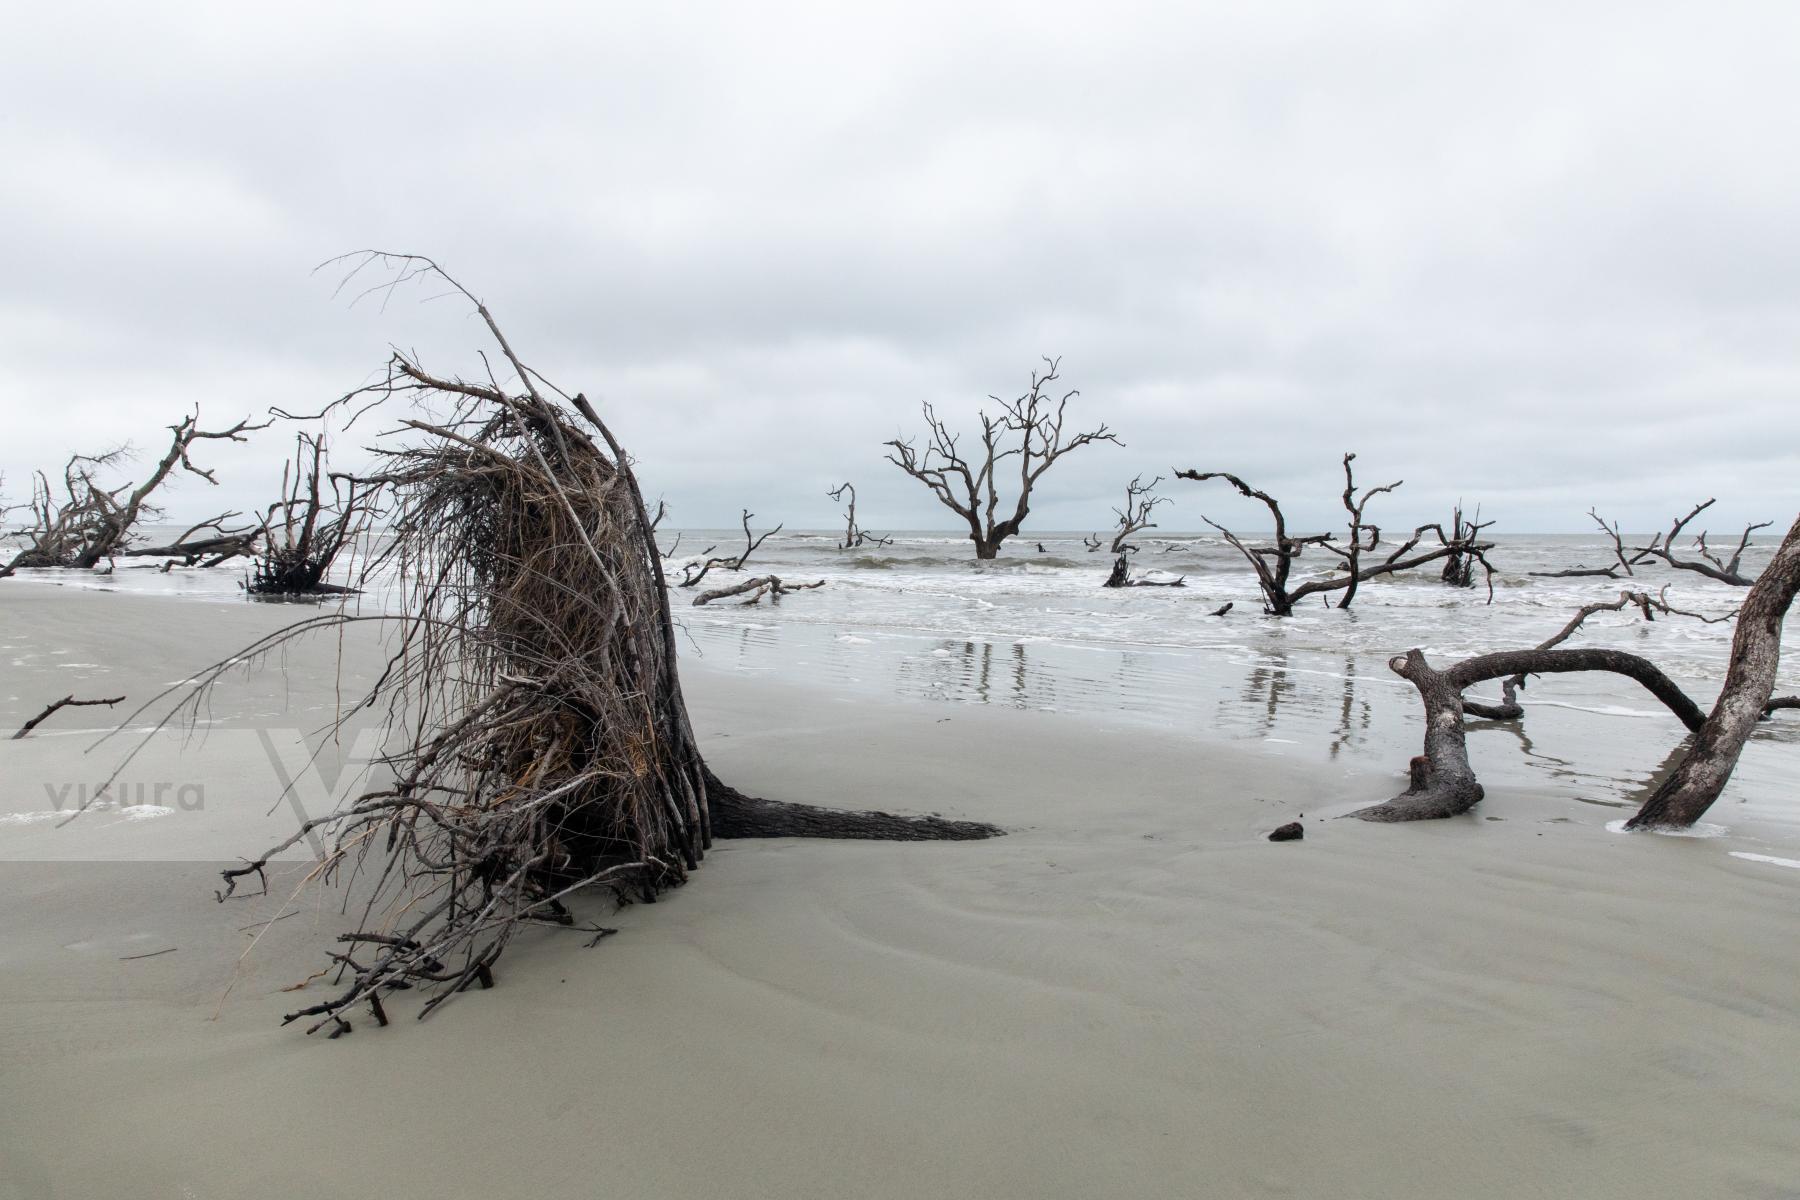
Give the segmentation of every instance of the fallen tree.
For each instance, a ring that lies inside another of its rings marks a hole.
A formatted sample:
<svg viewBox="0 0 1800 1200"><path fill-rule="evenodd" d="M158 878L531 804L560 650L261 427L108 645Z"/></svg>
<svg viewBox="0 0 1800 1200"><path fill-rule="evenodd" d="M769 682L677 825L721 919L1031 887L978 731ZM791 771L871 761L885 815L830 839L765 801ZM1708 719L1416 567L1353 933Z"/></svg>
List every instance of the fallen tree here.
<svg viewBox="0 0 1800 1200"><path fill-rule="evenodd" d="M105 487L100 477L127 460L128 446L95 455L72 454L63 468L60 494L42 471L35 474L32 497L23 506L31 518L18 535L25 543L0 570L1 579L21 568L90 568L116 557L160 557L185 564L211 566L254 551L259 525L227 526L240 513L226 512L194 524L172 543L146 546L135 543L138 525L163 516L153 498L179 471L217 485L216 473L195 464L189 454L198 442L214 440L245 442L247 434L267 427L269 423L253 424L246 420L220 430L201 429L197 410L171 426L171 444L142 482Z"/></svg>
<svg viewBox="0 0 1800 1200"><path fill-rule="evenodd" d="M1495 544L1479 539L1480 530L1493 523L1458 523L1450 534L1437 523L1421 525L1384 557L1365 567L1362 559L1381 548L1381 530L1365 518L1366 505L1375 497L1396 490L1403 481L1360 491L1355 484L1353 470L1354 452L1343 456L1345 484L1341 499L1348 516L1348 541L1338 545L1332 532L1303 535L1290 534L1280 502L1230 472L1175 470L1176 477L1198 482L1223 479L1246 498L1261 502L1273 520L1273 538L1266 544L1249 544L1228 528L1203 515L1202 519L1243 555L1256 574L1267 614L1282 617L1291 615L1296 605L1310 596L1342 592L1335 607L1350 608L1360 585L1373 579L1404 573L1430 562L1452 558L1485 568L1491 603L1493 569L1485 555ZM1293 566L1310 546L1339 557L1339 571L1291 585ZM1436 545L1424 544L1427 533L1435 535Z"/></svg>
<svg viewBox="0 0 1800 1200"><path fill-rule="evenodd" d="M698 607L721 599L742 596L741 605L756 605L765 595L774 603L779 603L782 596L792 592L819 588L825 585L824 579L808 584L788 584L773 574L754 578L729 586L702 592L693 599L692 605Z"/></svg>
<svg viewBox="0 0 1800 1200"><path fill-rule="evenodd" d="M1759 529L1767 528L1773 522L1747 524L1728 560L1723 559L1708 547L1708 532L1704 530L1696 535L1692 548L1700 558L1679 557L1676 546L1677 540L1692 521L1716 502L1716 498L1710 498L1696 506L1685 515L1675 519L1668 532L1654 537L1644 549L1645 554L1660 560L1674 569L1693 572L1736 587L1750 588L1755 580L1743 575L1740 570L1743 555L1750 545L1751 536Z"/></svg>
<svg viewBox="0 0 1800 1200"><path fill-rule="evenodd" d="M1779 656L1782 622L1800 586L1800 522L1798 518L1738 611L1729 670L1711 714L1707 714L1655 665L1641 656L1617 650L1556 648L1593 612L1636 606L1651 620L1657 611L1691 616L1643 593L1623 593L1617 602L1587 605L1560 633L1536 649L1485 654L1438 670L1416 648L1390 660L1390 669L1413 684L1422 701L1426 725L1423 752L1410 763L1408 788L1392 800L1350 814L1370 821L1407 821L1452 816L1466 811L1484 797L1467 755L1465 712L1497 719L1517 719L1523 714L1514 694L1527 675L1592 671L1612 672L1637 682L1681 720L1694 739L1676 767L1626 827L1691 827L1719 797L1758 721L1779 709L1800 707L1800 698L1772 696ZM1501 706L1465 701L1464 689L1496 678L1508 681Z"/></svg>
<svg viewBox="0 0 1800 1200"><path fill-rule="evenodd" d="M191 715L230 666L315 633L365 621L392 622L398 644L360 706L387 705L391 776L224 876L223 901L250 878L264 882L272 858L316 835L327 847L305 882L341 881L360 872L369 889L357 925L328 956L337 977L331 994L286 1016L338 1035L362 1006L385 1025L384 999L415 986L428 992L420 1017L472 986L491 986L494 965L515 934L532 923L575 924L567 900L585 892L646 901L688 880L716 836L983 839L1000 831L978 822L822 809L749 797L720 781L706 765L688 715L675 662L675 630L652 527L629 457L585 395L563 393L519 358L485 306L426 258L369 253L358 257L351 272L382 266L394 272L385 289L413 280L435 279L468 300L517 378L513 387L429 373L412 356L396 351L383 378L338 402L404 400L409 414L376 448L385 468L357 482L379 493L389 536L363 569L391 571L399 582L396 614L321 613L291 624L150 703L174 703L163 723Z"/></svg>
<svg viewBox="0 0 1800 1200"><path fill-rule="evenodd" d="M1782 624L1800 586L1800 520L1795 521L1764 571L1751 586L1738 613L1728 671L1720 696L1682 759L1628 824L1628 828L1691 826L1718 799L1758 721L1776 708L1797 707L1794 696L1771 700L1780 656ZM1727 570L1734 574L1744 542Z"/></svg>
<svg viewBox="0 0 1800 1200"><path fill-rule="evenodd" d="M886 459L926 485L937 499L966 523L979 560L993 560L1006 539L1018 533L1029 513L1032 493L1050 467L1064 456L1087 445L1104 442L1122 445L1104 423L1091 431L1072 433L1065 429L1067 403L1080 393L1072 389L1055 400L1048 389L1059 380L1059 359L1044 358L1045 370L1033 372L1028 392L1009 402L989 396L1001 408L996 416L981 410L980 451L964 456L959 435L951 432L928 401L922 405L929 438L921 451L911 439L894 439L885 444L893 449ZM1017 457L1017 495L1009 505L1002 505L999 476L1003 462Z"/></svg>
<svg viewBox="0 0 1800 1200"><path fill-rule="evenodd" d="M1673 520L1667 532L1653 535L1648 543L1639 547L1626 547L1617 521L1609 522L1593 508L1587 513L1610 539L1614 562L1606 567L1591 568L1581 565L1565 570L1530 573L1535 576L1552 578L1633 576L1637 567L1649 561L1659 561L1674 569L1693 572L1732 586L1749 588L1755 581L1741 572L1742 560L1754 533L1771 525L1769 521L1746 524L1728 558L1712 550L1708 544L1709 530L1695 534L1691 550L1699 557L1687 557L1678 548L1678 540L1689 525L1717 501L1711 497Z"/></svg>

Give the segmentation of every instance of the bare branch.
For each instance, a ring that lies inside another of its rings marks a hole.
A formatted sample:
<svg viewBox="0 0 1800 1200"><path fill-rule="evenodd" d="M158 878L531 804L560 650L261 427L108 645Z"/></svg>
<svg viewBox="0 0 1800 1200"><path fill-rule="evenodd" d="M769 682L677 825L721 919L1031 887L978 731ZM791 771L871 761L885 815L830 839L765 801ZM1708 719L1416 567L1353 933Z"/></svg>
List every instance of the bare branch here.
<svg viewBox="0 0 1800 1200"><path fill-rule="evenodd" d="M781 524L759 536L753 536L748 522L755 515L745 508L742 514L742 521L746 544L744 551L734 557L724 558L706 557L703 562L687 564L684 568L684 575L678 586L685 588L694 587L715 567L733 571L740 571L748 559L766 539L781 530ZM710 554L710 549L703 553Z"/></svg>
<svg viewBox="0 0 1800 1200"><path fill-rule="evenodd" d="M1739 570L1743 554L1750 545L1751 535L1757 530L1768 527L1772 522L1751 523L1744 530L1729 560L1723 560L1708 548L1706 530L1695 536L1694 547L1701 556L1699 560L1677 557L1676 543L1685 528L1697 517L1716 502L1716 498L1709 498L1675 521L1667 533L1654 537L1641 553L1659 559L1674 568L1694 572L1733 586L1749 588L1755 581L1742 575Z"/></svg>
<svg viewBox="0 0 1800 1200"><path fill-rule="evenodd" d="M105 699L78 700L71 694L60 699L49 705L37 715L29 720L13 735L11 740L19 740L24 738L46 719L64 707L93 706L113 706L123 701L126 697L122 696Z"/></svg>

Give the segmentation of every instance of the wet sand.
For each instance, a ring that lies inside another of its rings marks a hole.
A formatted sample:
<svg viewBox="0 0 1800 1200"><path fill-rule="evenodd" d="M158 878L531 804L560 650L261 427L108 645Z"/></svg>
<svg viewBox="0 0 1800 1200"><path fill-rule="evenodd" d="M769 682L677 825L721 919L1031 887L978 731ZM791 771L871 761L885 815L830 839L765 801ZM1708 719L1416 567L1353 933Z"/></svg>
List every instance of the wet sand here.
<svg viewBox="0 0 1800 1200"><path fill-rule="evenodd" d="M333 895L286 904L303 858L277 871L271 898L214 903L219 860L256 849L292 815L269 806L284 748L337 709L337 681L366 677L379 647L362 629L249 673L220 695L205 742L154 747L135 782L200 785L203 803L149 816L92 811L61 830L41 819L0 823L0 1197L496 1196L542 1194L676 1196L1771 1197L1800 1195L1799 950L1792 935L1800 871L1732 855L1800 856L1740 832L1707 839L1609 834L1615 811L1503 786L1466 819L1397 828L1330 818L1396 791L1408 746L1395 746L1394 771L1302 760L1279 744L1245 744L1054 714L843 696L689 663L690 703L716 770L746 790L797 801L938 811L1005 824L1009 837L965 845L721 842L689 885L656 904L592 915L621 931L591 950L564 930L531 935L506 953L495 991L467 995L430 1018L323 1042L277 1024L342 922ZM0 586L9 667L0 688L0 730L71 690L140 696L294 615L283 610ZM0 814L43 811L51 787L92 776L74 729L101 723L87 710L47 722L44 737L0 744ZM304 785L317 803L344 752L327 746ZM1273 845L1263 835L1302 812L1307 840ZM242 960L260 922L290 910Z"/></svg>

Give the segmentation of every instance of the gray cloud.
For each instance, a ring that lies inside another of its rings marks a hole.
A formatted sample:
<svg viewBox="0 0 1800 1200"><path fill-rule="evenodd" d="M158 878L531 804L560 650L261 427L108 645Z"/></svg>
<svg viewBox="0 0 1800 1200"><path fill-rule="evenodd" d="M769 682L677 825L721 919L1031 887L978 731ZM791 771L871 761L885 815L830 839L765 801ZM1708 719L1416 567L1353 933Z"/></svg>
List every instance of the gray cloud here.
<svg viewBox="0 0 1800 1200"><path fill-rule="evenodd" d="M9 432L0 459L13 493L30 468L130 436L143 445L192 402L219 419L277 404L303 409L362 381L395 342L472 373L478 332L460 309L417 293L352 307L314 263L365 244L430 252L490 302L533 363L603 401L680 524L731 523L740 504L792 527L830 523L829 484L856 479L872 527L945 526L950 516L879 458L882 440L915 429L920 400L969 414L988 392L1017 393L1040 353L1062 354L1066 380L1129 444L1082 453L1057 469L1034 515L1043 528L1100 526L1126 477L1189 465L1235 469L1291 497L1298 521L1332 520L1338 455L1354 448L1370 481L1407 478L1387 521L1433 518L1462 495L1517 530L1579 528L1591 503L1645 529L1705 495L1720 495L1718 521L1789 517L1800 450L1800 228L1791 215L1800 186L1800 13L1768 4L1264 5L567 7L319 6L281 16L249 6L38 6L1 42L0 393ZM257 504L284 447L272 440L221 456L224 502ZM1245 518L1236 498L1181 484L1164 526L1195 528L1201 512ZM186 486L174 507L198 510L212 489Z"/></svg>

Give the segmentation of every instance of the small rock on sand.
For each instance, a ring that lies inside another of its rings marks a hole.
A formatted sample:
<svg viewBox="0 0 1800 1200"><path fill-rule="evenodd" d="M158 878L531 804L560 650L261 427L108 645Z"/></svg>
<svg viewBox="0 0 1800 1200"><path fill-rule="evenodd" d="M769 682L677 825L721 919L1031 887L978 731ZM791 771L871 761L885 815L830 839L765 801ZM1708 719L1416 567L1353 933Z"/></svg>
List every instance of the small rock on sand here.
<svg viewBox="0 0 1800 1200"><path fill-rule="evenodd" d="M1285 824L1272 831L1269 835L1269 840L1277 842L1295 840L1301 840L1304 836L1304 828L1298 821Z"/></svg>

